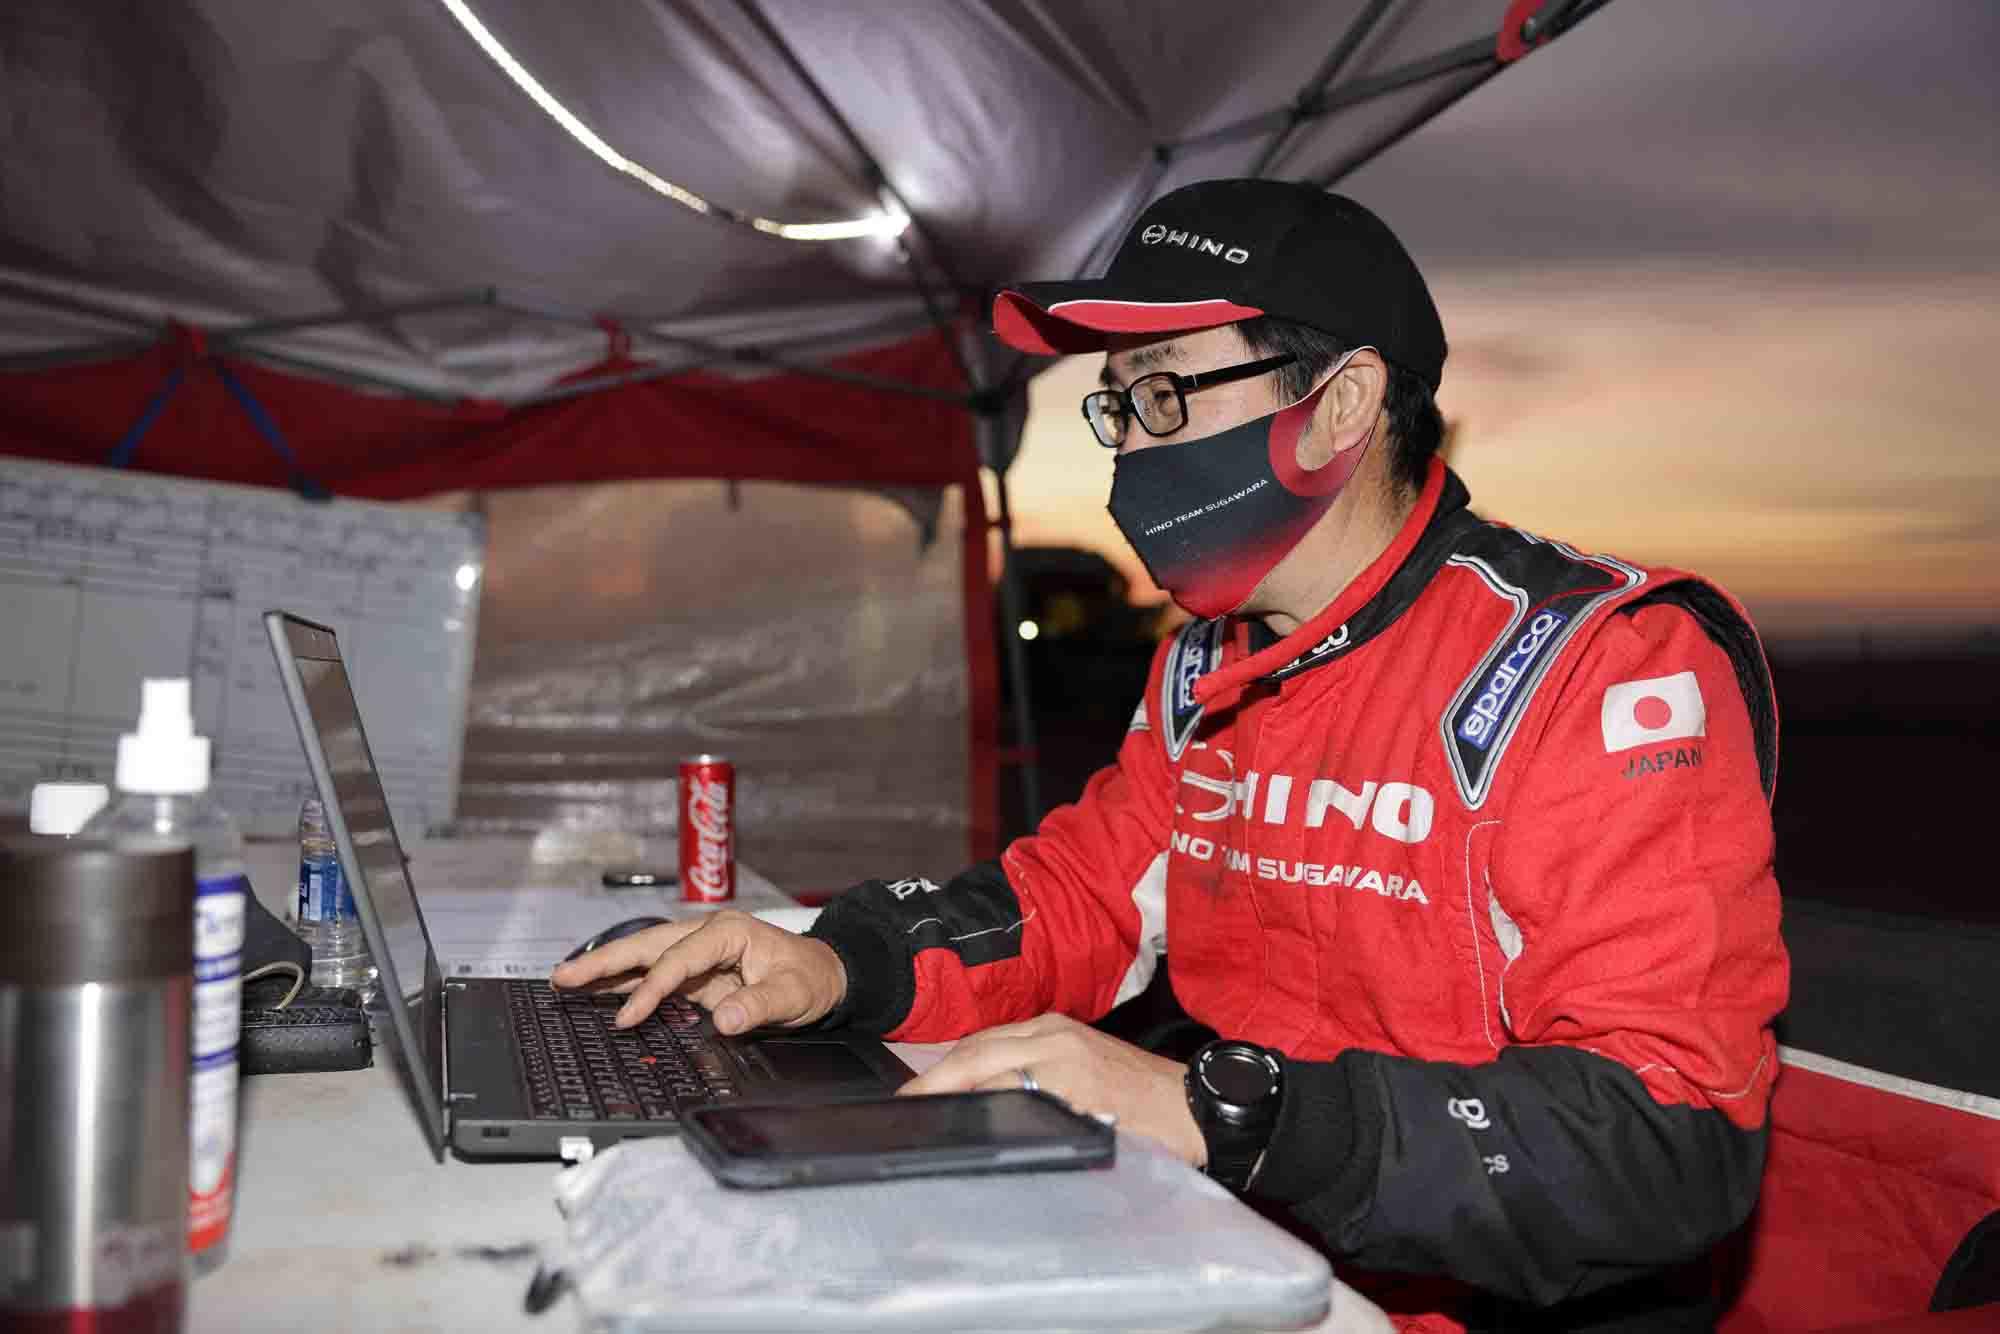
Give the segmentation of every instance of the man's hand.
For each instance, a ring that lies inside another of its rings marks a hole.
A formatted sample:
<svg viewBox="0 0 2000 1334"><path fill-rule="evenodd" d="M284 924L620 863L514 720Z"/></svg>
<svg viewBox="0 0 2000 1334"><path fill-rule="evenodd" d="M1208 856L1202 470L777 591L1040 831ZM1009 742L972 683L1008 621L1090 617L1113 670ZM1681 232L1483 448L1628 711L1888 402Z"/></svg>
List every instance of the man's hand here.
<svg viewBox="0 0 2000 1334"><path fill-rule="evenodd" d="M898 1091L905 1095L1022 1087L1024 1070L1040 1088L1065 1100L1081 1112L1114 1115L1120 1128L1148 1135L1197 1168L1206 1164L1206 1144L1187 1106L1184 1081L1186 1066L1111 1037L1065 1016L1047 1014L1025 1022L987 1029L961 1040L940 1062Z"/></svg>
<svg viewBox="0 0 2000 1334"><path fill-rule="evenodd" d="M550 982L561 989L610 982L607 989L631 993L614 1020L616 1027L630 1027L651 1014L665 997L679 992L711 1012L717 1031L733 1035L764 1025L795 1027L814 1022L830 1011L845 994L847 979L838 955L822 941L793 933L735 910L723 910L698 921L665 924L619 939L555 968Z"/></svg>

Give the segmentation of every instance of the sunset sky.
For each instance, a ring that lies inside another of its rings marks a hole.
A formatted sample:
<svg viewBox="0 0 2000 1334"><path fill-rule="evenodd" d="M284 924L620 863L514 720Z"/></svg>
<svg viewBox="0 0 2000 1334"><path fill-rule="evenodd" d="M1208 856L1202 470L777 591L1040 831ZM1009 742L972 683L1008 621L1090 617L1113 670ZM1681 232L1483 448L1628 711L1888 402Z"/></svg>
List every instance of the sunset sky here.
<svg viewBox="0 0 2000 1334"><path fill-rule="evenodd" d="M1440 403L1459 429L1453 458L1482 512L1595 549L1700 570L1744 598L1768 634L1907 634L2000 624L2000 154L1993 139L2000 120L2000 9L1971 0L1890 7L1770 0L1751 6L1708 0L1665 6L1622 0L1469 98L1340 187L1386 216L1426 270L1452 342ZM1157 596L1104 513L1111 459L1090 441L1076 405L1096 375L1096 359L1073 359L1039 377L1023 451L1011 475L1019 541L1093 546L1131 572L1143 598Z"/></svg>

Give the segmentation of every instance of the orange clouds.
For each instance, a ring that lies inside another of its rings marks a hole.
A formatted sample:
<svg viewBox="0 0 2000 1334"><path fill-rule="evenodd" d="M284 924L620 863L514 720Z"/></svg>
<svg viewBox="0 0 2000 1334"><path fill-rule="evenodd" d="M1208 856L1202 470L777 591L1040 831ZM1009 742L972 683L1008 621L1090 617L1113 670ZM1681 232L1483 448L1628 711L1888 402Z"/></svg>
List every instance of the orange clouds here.
<svg viewBox="0 0 2000 1334"><path fill-rule="evenodd" d="M1459 427L1453 459L1482 512L1593 549L1700 570L1745 599L1768 632L1782 634L1856 625L1914 628L2000 621L2000 276L1876 278L1712 268L1607 266L1489 276L1443 274L1433 281L1453 347L1440 403ZM1036 381L1027 437L1012 476L1018 541L1095 546L1132 574L1142 596L1157 596L1104 513L1111 458L1090 441L1075 404L1096 374L1095 359L1074 358Z"/></svg>

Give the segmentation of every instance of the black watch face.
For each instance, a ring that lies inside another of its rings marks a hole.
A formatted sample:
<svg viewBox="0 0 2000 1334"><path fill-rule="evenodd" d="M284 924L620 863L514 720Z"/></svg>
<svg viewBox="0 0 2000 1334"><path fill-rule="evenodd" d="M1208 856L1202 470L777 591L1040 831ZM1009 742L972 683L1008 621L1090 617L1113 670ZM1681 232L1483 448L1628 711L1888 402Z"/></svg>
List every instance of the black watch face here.
<svg viewBox="0 0 2000 1334"><path fill-rule="evenodd" d="M1204 1081L1221 1101L1238 1107L1252 1107L1269 1097L1274 1090L1274 1079L1271 1069L1262 1056L1252 1051L1233 1049L1226 1049L1211 1054L1203 1065L1202 1074Z"/></svg>

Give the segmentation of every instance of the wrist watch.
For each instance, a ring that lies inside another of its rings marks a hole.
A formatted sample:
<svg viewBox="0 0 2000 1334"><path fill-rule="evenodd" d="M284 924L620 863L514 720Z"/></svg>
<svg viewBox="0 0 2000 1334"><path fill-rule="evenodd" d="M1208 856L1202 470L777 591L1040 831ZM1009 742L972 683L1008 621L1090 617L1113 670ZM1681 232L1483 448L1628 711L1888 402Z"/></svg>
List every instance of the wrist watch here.
<svg viewBox="0 0 2000 1334"><path fill-rule="evenodd" d="M1207 1145L1207 1174L1234 1191L1243 1192L1254 1179L1277 1121L1283 1093L1283 1064L1279 1053L1253 1043L1226 1039L1209 1042L1195 1054L1184 1077L1188 1104Z"/></svg>

